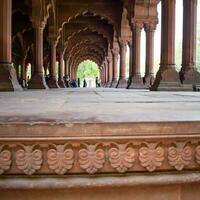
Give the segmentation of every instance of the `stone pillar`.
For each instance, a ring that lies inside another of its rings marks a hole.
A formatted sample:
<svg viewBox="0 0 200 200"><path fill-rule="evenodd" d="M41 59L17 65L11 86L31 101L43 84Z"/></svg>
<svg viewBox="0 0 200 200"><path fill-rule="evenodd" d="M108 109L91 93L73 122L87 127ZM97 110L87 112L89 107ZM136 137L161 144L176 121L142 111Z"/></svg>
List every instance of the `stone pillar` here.
<svg viewBox="0 0 200 200"><path fill-rule="evenodd" d="M112 60L112 55L109 55L111 56L107 58L108 68L108 77L107 86L106 87L110 88L112 83L113 75L113 67L112 63L113 65Z"/></svg>
<svg viewBox="0 0 200 200"><path fill-rule="evenodd" d="M127 87L126 72L126 54L127 42L125 41L120 41L120 73L119 80L117 86L117 88L125 88Z"/></svg>
<svg viewBox="0 0 200 200"><path fill-rule="evenodd" d="M100 73L100 77L101 81L100 79L101 85L101 87L104 83L104 70L102 65L101 67Z"/></svg>
<svg viewBox="0 0 200 200"><path fill-rule="evenodd" d="M69 75L68 64L68 58L65 58L65 76L67 77Z"/></svg>
<svg viewBox="0 0 200 200"><path fill-rule="evenodd" d="M65 85L68 89L69 87L69 58L67 58L69 57L65 58L65 81L64 79L65 83Z"/></svg>
<svg viewBox="0 0 200 200"><path fill-rule="evenodd" d="M197 0L183 0L183 46L182 51L183 49L182 58L182 68L180 74L180 76L182 83L191 85L200 84L200 75L196 67L196 47L197 19Z"/></svg>
<svg viewBox="0 0 200 200"><path fill-rule="evenodd" d="M22 90L21 86L19 84L16 73L15 69L12 64L12 44L11 40L12 34L11 27L12 21L12 0L1 0L0 3L0 91L11 91Z"/></svg>
<svg viewBox="0 0 200 200"><path fill-rule="evenodd" d="M26 58L24 58L23 60L22 58L21 69L21 84L24 89L26 86Z"/></svg>
<svg viewBox="0 0 200 200"><path fill-rule="evenodd" d="M145 75L144 79L145 85L150 86L153 84L154 80L154 35L156 27L156 23L147 23L149 24L145 24L146 40L146 60Z"/></svg>
<svg viewBox="0 0 200 200"><path fill-rule="evenodd" d="M56 41L52 41L50 42L51 48L51 58L50 73L50 78L47 83L50 89L51 88L59 88L58 81L57 83L56 76L56 51L57 43Z"/></svg>
<svg viewBox="0 0 200 200"><path fill-rule="evenodd" d="M142 23L138 23L134 22L132 26L132 41L134 45L134 51L132 51L132 60L133 58L132 65L132 78L131 83L128 88L130 89L139 88L144 88L143 79L142 81L141 72L141 63L140 59L141 51L141 31L143 27L143 25Z"/></svg>
<svg viewBox="0 0 200 200"><path fill-rule="evenodd" d="M59 74L58 83L61 88L65 88L66 87L63 79L63 73L64 61L63 56L64 58L63 51L60 51L59 60Z"/></svg>
<svg viewBox="0 0 200 200"><path fill-rule="evenodd" d="M113 49L112 53L113 57L113 77L111 85L112 88L116 88L118 81L117 82L118 67L118 62L119 50L117 49Z"/></svg>
<svg viewBox="0 0 200 200"><path fill-rule="evenodd" d="M43 69L43 33L45 25L45 23L41 21L37 20L39 21L33 21L33 25L35 32L35 38L34 55L34 71L28 86L29 89L47 89L48 87L44 78Z"/></svg>
<svg viewBox="0 0 200 200"><path fill-rule="evenodd" d="M107 69L107 65L105 61L104 60L104 65L105 77L105 81L104 86L105 88L108 80L108 75L107 71L108 73Z"/></svg>
<svg viewBox="0 0 200 200"><path fill-rule="evenodd" d="M127 85L127 87L128 89L130 85L132 80L132 65L133 61L132 57L133 53L133 46L131 41L129 44L130 53L129 58L129 77Z"/></svg>
<svg viewBox="0 0 200 200"><path fill-rule="evenodd" d="M104 88L106 86L107 78L107 73L106 64L104 62Z"/></svg>
<svg viewBox="0 0 200 200"><path fill-rule="evenodd" d="M151 90L162 90L166 91L181 90L181 85L179 77L179 73L176 71L175 64L175 8L176 0L164 0L166 1L162 1L162 20L161 41L161 59L160 68L156 76L156 78L153 85L152 84Z"/></svg>
<svg viewBox="0 0 200 200"><path fill-rule="evenodd" d="M20 76L19 64L17 63L13 63L13 66L15 67L17 79L19 82L21 77Z"/></svg>

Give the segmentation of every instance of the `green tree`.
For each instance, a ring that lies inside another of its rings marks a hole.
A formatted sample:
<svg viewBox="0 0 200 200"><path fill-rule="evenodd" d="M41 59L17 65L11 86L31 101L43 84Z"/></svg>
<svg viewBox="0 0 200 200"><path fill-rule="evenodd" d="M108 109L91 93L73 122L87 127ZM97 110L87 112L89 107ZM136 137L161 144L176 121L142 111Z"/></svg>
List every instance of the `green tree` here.
<svg viewBox="0 0 200 200"><path fill-rule="evenodd" d="M96 79L94 78L99 77L99 69L97 64L89 60L86 60L79 64L77 72L77 77L81 79L80 80L86 79L88 78L92 78Z"/></svg>

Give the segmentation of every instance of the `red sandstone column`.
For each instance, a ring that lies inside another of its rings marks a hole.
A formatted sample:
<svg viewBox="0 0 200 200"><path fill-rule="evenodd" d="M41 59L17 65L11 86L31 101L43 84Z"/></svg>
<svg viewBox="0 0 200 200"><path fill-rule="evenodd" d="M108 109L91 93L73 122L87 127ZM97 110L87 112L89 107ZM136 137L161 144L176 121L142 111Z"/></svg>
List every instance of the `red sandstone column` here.
<svg viewBox="0 0 200 200"><path fill-rule="evenodd" d="M65 61L65 76L67 77L69 75L68 64L68 58L66 58Z"/></svg>
<svg viewBox="0 0 200 200"><path fill-rule="evenodd" d="M0 3L0 91L9 91L22 90L22 89L18 82L16 73L15 69L12 65L12 49L11 45L12 45L11 39L12 35L11 27L12 13L12 0L1 0Z"/></svg>
<svg viewBox="0 0 200 200"><path fill-rule="evenodd" d="M107 87L110 88L112 83L113 75L113 68L112 63L113 65L112 60L112 54L110 58L109 56L107 59L108 65L108 78Z"/></svg>
<svg viewBox="0 0 200 200"><path fill-rule="evenodd" d="M63 68L64 64L63 66L64 62L64 58L63 60L64 54L63 56L63 51L60 51L59 60L59 76L58 83L61 88L65 88L66 87L63 79Z"/></svg>
<svg viewBox="0 0 200 200"><path fill-rule="evenodd" d="M108 74L106 61L104 62L105 76L105 82L104 86L105 88L108 80Z"/></svg>
<svg viewBox="0 0 200 200"><path fill-rule="evenodd" d="M117 80L118 66L118 62L119 50L117 49L113 49L112 53L113 57L113 77L111 86L112 88L116 88L118 81Z"/></svg>
<svg viewBox="0 0 200 200"><path fill-rule="evenodd" d="M180 82L179 75L175 68L175 8L176 0L166 0L162 1L162 21L161 42L161 62L160 67L153 85L150 90L168 90L166 91L180 90L181 86Z"/></svg>
<svg viewBox="0 0 200 200"><path fill-rule="evenodd" d="M127 87L126 74L126 54L127 42L125 41L120 41L120 75L119 80L117 86L117 88L125 88Z"/></svg>
<svg viewBox="0 0 200 200"><path fill-rule="evenodd" d="M58 81L57 83L56 76L56 51L57 43L58 42L54 41L49 42L52 44L50 44L51 46L51 59L50 74L50 79L47 83L50 89L51 88L59 88Z"/></svg>
<svg viewBox="0 0 200 200"><path fill-rule="evenodd" d="M183 46L182 51L183 49L182 58L182 68L180 73L181 81L185 84L191 84L195 85L196 84L200 84L200 75L196 67L196 35L197 29L196 31L197 25L197 0L183 0Z"/></svg>
<svg viewBox="0 0 200 200"><path fill-rule="evenodd" d="M35 30L35 39L34 52L35 50L34 57L34 71L28 86L29 89L46 89L48 88L45 81L43 71L43 32L45 25L45 23L41 21L37 20L39 21L35 20L37 21L33 21L33 26Z"/></svg>
<svg viewBox="0 0 200 200"><path fill-rule="evenodd" d="M148 23L150 24L145 24L146 40L146 62L145 75L144 79L147 86L151 86L153 84L154 78L154 35L156 27L156 24L152 23Z"/></svg>
<svg viewBox="0 0 200 200"><path fill-rule="evenodd" d="M140 70L141 66L140 56L141 54L141 31L143 27L143 24L141 23L134 23L132 26L132 40L134 45L134 51L132 51L132 60L133 58L132 65L132 78L131 83L128 88L130 89L137 88L142 88L144 87L142 79Z"/></svg>
<svg viewBox="0 0 200 200"><path fill-rule="evenodd" d="M67 56L65 59L65 81L64 79L65 83L65 85L68 89L69 85L69 59Z"/></svg>
<svg viewBox="0 0 200 200"><path fill-rule="evenodd" d="M21 84L24 89L26 86L26 58L24 58L23 60L22 58L21 69Z"/></svg>
<svg viewBox="0 0 200 200"><path fill-rule="evenodd" d="M132 65L133 61L132 57L133 53L133 46L131 41L129 44L130 53L129 58L129 77L127 85L127 87L128 89L130 85L132 80Z"/></svg>

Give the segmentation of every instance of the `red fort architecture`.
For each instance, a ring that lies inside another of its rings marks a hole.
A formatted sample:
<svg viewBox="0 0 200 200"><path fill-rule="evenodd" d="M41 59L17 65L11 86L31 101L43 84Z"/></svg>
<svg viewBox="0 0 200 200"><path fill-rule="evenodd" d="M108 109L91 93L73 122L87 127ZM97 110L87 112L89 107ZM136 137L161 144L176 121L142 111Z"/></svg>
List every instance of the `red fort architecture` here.
<svg viewBox="0 0 200 200"><path fill-rule="evenodd" d="M175 57L176 13L176 0L0 0L0 200L9 200L135 200L200 200L200 95L197 91L200 87L200 74L196 66L197 10L197 0L181 0L183 5L182 58L182 64L177 72ZM78 65L86 60L90 60L98 65L101 88L69 88L68 80L77 80ZM155 33L158 25L161 25L161 46L155 46ZM160 66L155 75L155 49L160 48ZM142 58L142 31L145 33L145 56ZM145 74L142 76L142 59L145 63ZM161 6L161 19L158 13L158 6ZM129 60L127 64L127 49L129 49Z"/></svg>

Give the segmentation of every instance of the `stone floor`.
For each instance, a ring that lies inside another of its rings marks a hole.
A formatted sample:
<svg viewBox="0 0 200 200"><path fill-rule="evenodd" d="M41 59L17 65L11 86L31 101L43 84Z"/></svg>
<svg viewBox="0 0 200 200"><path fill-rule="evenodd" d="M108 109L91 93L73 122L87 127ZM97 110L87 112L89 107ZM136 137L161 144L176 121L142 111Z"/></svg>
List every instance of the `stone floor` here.
<svg viewBox="0 0 200 200"><path fill-rule="evenodd" d="M0 93L0 122L27 121L46 121L67 122L119 122L162 121L200 121L200 93L190 92L151 92L143 90L108 89L85 89L82 88L78 89L55 89L42 91L42 90L35 91L13 92Z"/></svg>

